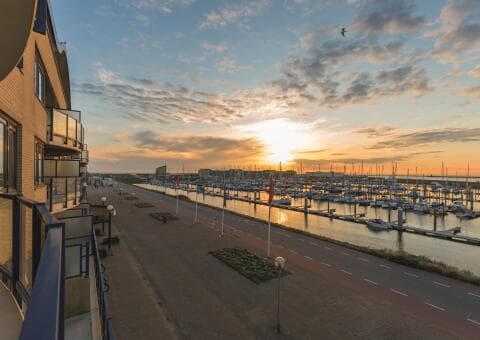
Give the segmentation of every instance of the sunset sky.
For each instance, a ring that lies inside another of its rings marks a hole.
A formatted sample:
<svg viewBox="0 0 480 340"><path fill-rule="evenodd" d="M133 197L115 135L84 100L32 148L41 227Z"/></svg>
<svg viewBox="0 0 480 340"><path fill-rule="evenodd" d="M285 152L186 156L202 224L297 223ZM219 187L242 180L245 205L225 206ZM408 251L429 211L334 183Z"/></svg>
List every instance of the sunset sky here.
<svg viewBox="0 0 480 340"><path fill-rule="evenodd" d="M281 161L285 168L321 169L328 170L332 162L337 169L364 161L364 169L383 163L386 172L390 171L392 161L398 162L398 172L413 172L417 165L419 173L439 173L444 160L449 175L464 174L470 161L471 173L480 174L480 6L479 0L427 0L421 1L385 0L118 0L51 0L59 40L67 42L74 109L82 110L90 154L90 171L115 172L151 172L166 161L172 171L192 171L202 167L214 168L277 165ZM339 34L342 27L348 29L345 38Z"/></svg>

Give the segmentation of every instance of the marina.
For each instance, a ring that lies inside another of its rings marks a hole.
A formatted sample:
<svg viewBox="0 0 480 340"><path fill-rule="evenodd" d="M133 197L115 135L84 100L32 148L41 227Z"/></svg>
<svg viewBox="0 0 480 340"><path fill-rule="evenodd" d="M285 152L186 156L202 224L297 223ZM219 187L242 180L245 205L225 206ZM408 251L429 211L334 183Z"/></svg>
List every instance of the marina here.
<svg viewBox="0 0 480 340"><path fill-rule="evenodd" d="M451 191L451 196L446 199L429 185L422 187L425 197L419 195L416 201L428 205L428 211L417 211L408 207L410 202L406 199L415 187L411 185L405 187L402 191L390 192L390 186L380 186L378 194L364 194L373 191L371 185L355 186L356 190L352 190L353 185L337 186L335 190L318 189L322 187L333 187L332 183L325 183L303 180L299 191L298 186L299 178L277 181L276 194L272 203L272 222L338 240L358 245L381 249L401 250L417 255L421 255L479 274L480 268L476 260L480 247L480 219L462 217L469 209L455 208L453 202L458 202L460 196L474 198L462 204L475 208L470 212L476 212L478 205L478 183L469 183L471 194ZM253 185L240 181L226 181L224 185L221 180L202 181L198 180L184 180L177 189L174 182L166 188L155 180L150 184L138 184L136 185L153 191L166 192L170 195L183 195L194 201L220 208L225 204L224 209L263 220L268 220L268 194L265 180L252 181ZM447 203L441 207L437 205L440 200ZM356 192L348 199L347 191Z"/></svg>

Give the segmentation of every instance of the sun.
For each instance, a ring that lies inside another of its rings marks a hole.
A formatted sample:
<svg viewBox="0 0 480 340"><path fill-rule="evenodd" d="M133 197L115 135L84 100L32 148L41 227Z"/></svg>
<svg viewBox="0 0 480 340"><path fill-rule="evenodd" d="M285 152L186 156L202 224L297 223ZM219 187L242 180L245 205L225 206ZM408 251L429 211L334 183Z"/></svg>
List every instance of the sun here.
<svg viewBox="0 0 480 340"><path fill-rule="evenodd" d="M282 118L272 120L264 121L241 127L243 131L254 134L265 146L266 156L265 161L276 164L281 162L286 163L294 160L296 151L300 150L307 147L310 140L306 125L304 124L298 123Z"/></svg>

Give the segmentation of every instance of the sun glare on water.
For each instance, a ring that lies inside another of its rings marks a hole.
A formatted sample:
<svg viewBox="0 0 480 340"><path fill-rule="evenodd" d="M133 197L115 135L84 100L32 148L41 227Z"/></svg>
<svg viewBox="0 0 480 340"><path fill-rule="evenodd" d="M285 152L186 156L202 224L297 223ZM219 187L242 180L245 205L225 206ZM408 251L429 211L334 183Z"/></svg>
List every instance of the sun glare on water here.
<svg viewBox="0 0 480 340"><path fill-rule="evenodd" d="M240 129L246 132L254 134L264 145L266 149L266 159L263 161L274 163L285 163L291 161L295 158L295 152L307 147L310 139L307 133L305 125L297 123L284 119L276 119L272 120L264 121L250 125L244 126Z"/></svg>

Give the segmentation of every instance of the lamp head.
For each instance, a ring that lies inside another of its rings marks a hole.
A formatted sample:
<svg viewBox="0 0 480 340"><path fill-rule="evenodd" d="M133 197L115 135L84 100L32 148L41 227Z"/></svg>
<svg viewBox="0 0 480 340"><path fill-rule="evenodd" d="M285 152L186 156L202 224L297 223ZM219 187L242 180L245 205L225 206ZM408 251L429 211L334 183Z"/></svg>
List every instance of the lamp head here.
<svg viewBox="0 0 480 340"><path fill-rule="evenodd" d="M280 256L275 258L275 266L276 268L280 268L283 269L285 265L285 259L282 257Z"/></svg>
<svg viewBox="0 0 480 340"><path fill-rule="evenodd" d="M104 196L105 197L101 197L101 201L104 202L106 202L107 198Z"/></svg>
<svg viewBox="0 0 480 340"><path fill-rule="evenodd" d="M111 212L114 210L114 206L112 205L108 205L107 208L108 211Z"/></svg>

